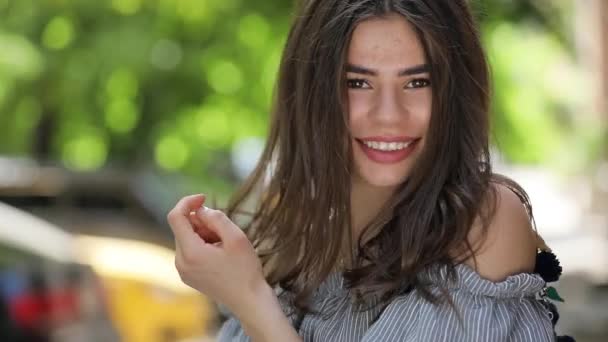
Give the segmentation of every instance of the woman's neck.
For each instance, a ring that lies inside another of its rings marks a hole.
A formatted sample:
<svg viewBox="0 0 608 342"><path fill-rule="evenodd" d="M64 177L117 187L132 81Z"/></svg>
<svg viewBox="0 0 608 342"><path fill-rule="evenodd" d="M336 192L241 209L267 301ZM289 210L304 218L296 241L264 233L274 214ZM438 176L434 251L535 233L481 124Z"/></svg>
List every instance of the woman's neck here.
<svg viewBox="0 0 608 342"><path fill-rule="evenodd" d="M351 194L351 217L352 235L355 242L358 241L359 236L366 225L370 223L379 212L394 192L396 188L394 187L379 187L371 185L361 180L354 180L352 181Z"/></svg>

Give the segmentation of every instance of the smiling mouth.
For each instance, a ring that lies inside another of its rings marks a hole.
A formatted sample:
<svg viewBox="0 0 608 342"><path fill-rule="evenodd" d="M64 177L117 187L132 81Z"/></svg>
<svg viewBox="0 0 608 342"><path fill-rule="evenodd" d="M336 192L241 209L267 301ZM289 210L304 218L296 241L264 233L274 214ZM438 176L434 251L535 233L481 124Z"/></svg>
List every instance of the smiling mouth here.
<svg viewBox="0 0 608 342"><path fill-rule="evenodd" d="M356 140L364 153L370 160L377 163L386 164L401 162L402 161L412 154L421 138L414 138L404 141L379 141L379 139L369 140L356 139Z"/></svg>
<svg viewBox="0 0 608 342"><path fill-rule="evenodd" d="M413 139L415 140L411 140L404 142L396 142L374 141L365 141L361 140L361 143L369 148L380 151L395 151L402 150L406 148L417 141L417 139Z"/></svg>

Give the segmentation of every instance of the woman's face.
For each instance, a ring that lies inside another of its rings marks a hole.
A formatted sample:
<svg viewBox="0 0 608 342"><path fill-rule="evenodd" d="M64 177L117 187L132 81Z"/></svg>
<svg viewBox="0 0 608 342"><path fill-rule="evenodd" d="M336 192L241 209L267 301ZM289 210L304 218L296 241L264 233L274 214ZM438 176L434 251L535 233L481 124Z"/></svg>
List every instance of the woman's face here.
<svg viewBox="0 0 608 342"><path fill-rule="evenodd" d="M402 17L397 14L382 18L374 18L366 20L357 25L353 33L349 47L347 59L347 91L349 111L349 121L352 137L354 168L354 182L362 181L374 186L389 187L397 186L406 180L410 171L423 148L431 114L432 95L429 70L423 48L412 26Z"/></svg>

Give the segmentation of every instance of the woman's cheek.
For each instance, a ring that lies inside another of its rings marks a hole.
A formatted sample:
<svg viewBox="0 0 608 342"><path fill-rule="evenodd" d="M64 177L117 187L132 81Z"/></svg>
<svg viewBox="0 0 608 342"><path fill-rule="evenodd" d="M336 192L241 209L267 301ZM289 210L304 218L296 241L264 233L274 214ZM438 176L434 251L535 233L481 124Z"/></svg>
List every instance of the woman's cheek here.
<svg viewBox="0 0 608 342"><path fill-rule="evenodd" d="M349 94L349 106L350 118L351 122L355 121L359 118L365 115L365 113L369 111L370 104L371 100L370 97L363 94L355 94Z"/></svg>
<svg viewBox="0 0 608 342"><path fill-rule="evenodd" d="M418 93L413 94L404 98L404 102L411 113L415 113L417 117L421 117L425 118L429 117L432 110L432 98L430 90L426 91L422 91Z"/></svg>

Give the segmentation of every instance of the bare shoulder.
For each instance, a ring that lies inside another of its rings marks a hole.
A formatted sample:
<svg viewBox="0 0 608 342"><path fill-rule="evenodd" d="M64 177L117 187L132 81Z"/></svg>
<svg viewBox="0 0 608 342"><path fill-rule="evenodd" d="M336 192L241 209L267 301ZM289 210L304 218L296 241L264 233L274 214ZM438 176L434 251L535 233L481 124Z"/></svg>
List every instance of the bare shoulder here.
<svg viewBox="0 0 608 342"><path fill-rule="evenodd" d="M489 222L485 236L480 233L480 227L474 225L469 236L472 246L476 248L475 259L470 258L464 262L472 267L484 278L496 282L504 280L510 275L525 272L530 272L534 270L536 254L536 236L525 208L518 196L506 186L498 184L494 184L496 191L496 209Z"/></svg>

